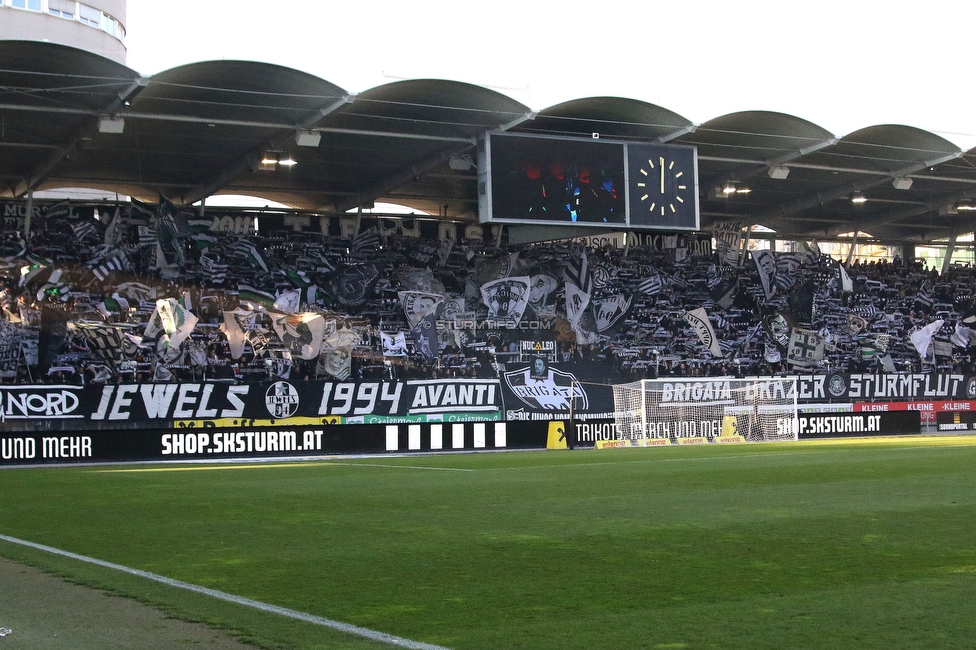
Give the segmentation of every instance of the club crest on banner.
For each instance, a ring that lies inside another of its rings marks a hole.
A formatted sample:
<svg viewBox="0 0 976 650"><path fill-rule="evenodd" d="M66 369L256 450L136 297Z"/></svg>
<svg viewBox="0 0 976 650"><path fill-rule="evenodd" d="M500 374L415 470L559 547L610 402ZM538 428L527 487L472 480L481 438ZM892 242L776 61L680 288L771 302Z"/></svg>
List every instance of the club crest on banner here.
<svg viewBox="0 0 976 650"><path fill-rule="evenodd" d="M571 400L575 400L573 407L581 411L588 409L588 397L573 374L552 368L541 358L535 358L532 365L503 373L507 385L520 400L534 410L555 411L569 411Z"/></svg>
<svg viewBox="0 0 976 650"><path fill-rule="evenodd" d="M298 410L300 403L300 399L297 391L290 383L283 381L278 381L271 385L266 392L265 399L266 408L272 417L278 419L282 419L290 417Z"/></svg>

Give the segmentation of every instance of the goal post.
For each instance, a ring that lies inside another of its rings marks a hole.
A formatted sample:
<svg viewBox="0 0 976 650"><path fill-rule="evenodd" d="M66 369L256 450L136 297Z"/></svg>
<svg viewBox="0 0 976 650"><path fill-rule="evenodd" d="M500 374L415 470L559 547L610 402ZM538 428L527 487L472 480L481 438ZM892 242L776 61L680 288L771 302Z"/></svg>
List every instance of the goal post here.
<svg viewBox="0 0 976 650"><path fill-rule="evenodd" d="M686 378L646 380L613 386L617 429L621 438L633 441L665 439L676 442L682 439L769 441L796 440L798 430L797 377L755 377L751 378Z"/></svg>

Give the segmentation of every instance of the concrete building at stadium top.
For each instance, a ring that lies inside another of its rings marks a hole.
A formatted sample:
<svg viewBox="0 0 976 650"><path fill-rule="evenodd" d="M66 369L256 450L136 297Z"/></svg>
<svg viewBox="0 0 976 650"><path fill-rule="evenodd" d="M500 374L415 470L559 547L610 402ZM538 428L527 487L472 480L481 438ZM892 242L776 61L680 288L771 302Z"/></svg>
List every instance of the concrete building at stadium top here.
<svg viewBox="0 0 976 650"><path fill-rule="evenodd" d="M0 40L28 40L48 42L75 47L97 54L122 64L126 63L125 29L126 17L126 0L0 0Z"/></svg>

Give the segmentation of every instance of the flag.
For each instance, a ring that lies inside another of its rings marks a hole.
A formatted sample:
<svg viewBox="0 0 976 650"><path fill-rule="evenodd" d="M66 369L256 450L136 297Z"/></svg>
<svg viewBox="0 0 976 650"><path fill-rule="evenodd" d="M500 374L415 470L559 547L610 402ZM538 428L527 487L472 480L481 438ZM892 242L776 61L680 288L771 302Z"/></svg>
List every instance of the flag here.
<svg viewBox="0 0 976 650"><path fill-rule="evenodd" d="M951 337L951 342L955 345L966 349L969 346L972 330L964 325L956 323L954 332Z"/></svg>
<svg viewBox="0 0 976 650"><path fill-rule="evenodd" d="M403 332L398 332L392 335L381 332L380 336L382 343L384 357L402 357L406 356L406 339Z"/></svg>
<svg viewBox="0 0 976 650"><path fill-rule="evenodd" d="M692 327L707 350L715 357L719 358L723 356L722 351L707 313L704 308L699 308L694 310L684 312L683 317Z"/></svg>
<svg viewBox="0 0 976 650"><path fill-rule="evenodd" d="M868 325L868 321L862 317L852 313L848 315L848 330L851 335L856 335L865 330Z"/></svg>
<svg viewBox="0 0 976 650"><path fill-rule="evenodd" d="M621 295L615 295L609 297L591 299L591 304L597 335L606 336L614 332L623 322L631 312L633 301L632 297Z"/></svg>
<svg viewBox="0 0 976 650"><path fill-rule="evenodd" d="M445 299L442 295L435 294L418 291L399 291L398 295L402 308L408 324L412 328L416 326L421 320L428 316L436 313Z"/></svg>
<svg viewBox="0 0 976 650"><path fill-rule="evenodd" d="M354 255L360 255L366 252L375 252L382 243L382 238L377 228L374 227L358 233L353 238L350 244L350 253Z"/></svg>
<svg viewBox="0 0 976 650"><path fill-rule="evenodd" d="M411 330L410 334L414 341L415 351L424 357L427 363L433 363L436 359L439 353L439 344L434 316L431 313L419 321Z"/></svg>
<svg viewBox="0 0 976 650"><path fill-rule="evenodd" d="M738 265L739 260L742 236L742 229L741 222L725 221L717 221L713 227L713 236L716 241L716 251L724 262L734 265Z"/></svg>
<svg viewBox="0 0 976 650"><path fill-rule="evenodd" d="M363 263L346 266L336 273L332 274L332 284L331 289L337 301L345 307L358 307L365 304L376 285L380 272L378 267L372 263Z"/></svg>
<svg viewBox="0 0 976 650"><path fill-rule="evenodd" d="M125 270L127 266L126 260L119 257L113 257L105 262L92 268L92 272L99 281L104 282L113 272Z"/></svg>
<svg viewBox="0 0 976 650"><path fill-rule="evenodd" d="M838 262L838 270L841 287L842 292L853 292L853 283L850 277L842 264Z"/></svg>
<svg viewBox="0 0 976 650"><path fill-rule="evenodd" d="M788 305L796 322L802 325L810 326L813 318L815 285L812 280L807 280L800 286L795 289L788 298Z"/></svg>
<svg viewBox="0 0 976 650"><path fill-rule="evenodd" d="M250 329L255 317L254 312L242 310L235 310L233 311L223 311L223 323L220 327L220 331L224 333L227 339L230 352L233 359L240 359L244 351L247 340L247 333Z"/></svg>
<svg viewBox="0 0 976 650"><path fill-rule="evenodd" d="M926 309L931 309L935 301L927 287L927 281L919 289L914 302L919 304Z"/></svg>
<svg viewBox="0 0 976 650"><path fill-rule="evenodd" d="M348 379L351 374L352 346L344 346L334 348L323 354L320 359L323 371L341 381Z"/></svg>
<svg viewBox="0 0 976 650"><path fill-rule="evenodd" d="M267 292L258 289L250 285L244 284L238 284L238 296L240 301L250 303L255 307L273 308L276 300L275 296Z"/></svg>
<svg viewBox="0 0 976 650"><path fill-rule="evenodd" d="M488 318L492 320L509 321L513 327L517 327L523 315L528 302L530 285L530 278L526 276L501 278L484 284L481 288L482 301L488 308Z"/></svg>
<svg viewBox="0 0 976 650"><path fill-rule="evenodd" d="M197 317L178 303L174 298L156 300L156 308L147 325L144 332L144 338L151 340L157 340L157 349L162 350L172 350L171 354L178 350L183 342L193 331L198 321Z"/></svg>
<svg viewBox="0 0 976 650"><path fill-rule="evenodd" d="M640 281L637 286L637 291L642 294L650 296L659 294L663 288L663 281L660 275L655 275L648 278L645 278Z"/></svg>
<svg viewBox="0 0 976 650"><path fill-rule="evenodd" d="M270 314L273 328L281 341L290 352L292 356L307 360L317 358L321 349L325 327L325 318L320 314L308 312L306 313Z"/></svg>
<svg viewBox="0 0 976 650"><path fill-rule="evenodd" d="M912 344L923 359L927 357L929 348L936 332L940 330L943 324L944 320L937 320L917 330L910 335L910 340Z"/></svg>
<svg viewBox="0 0 976 650"><path fill-rule="evenodd" d="M775 258L770 250L752 250L751 254L756 265L760 281L768 301L775 294L776 290L775 278L776 270Z"/></svg>
<svg viewBox="0 0 976 650"><path fill-rule="evenodd" d="M825 340L818 332L798 328L794 328L791 332L789 346L787 353L787 362L794 365L805 366L815 366L824 356Z"/></svg>
<svg viewBox="0 0 976 650"><path fill-rule="evenodd" d="M102 360L108 363L113 369L117 368L123 357L124 342L121 330L117 327L99 323L75 322L73 326L83 333L88 343L89 349L93 352Z"/></svg>
<svg viewBox="0 0 976 650"><path fill-rule="evenodd" d="M278 295L273 304L274 309L291 314L299 310L301 302L301 291L296 290L285 291Z"/></svg>
<svg viewBox="0 0 976 650"><path fill-rule="evenodd" d="M68 335L68 324L69 316L68 312L42 304L41 310L40 327L38 338L38 368L42 373L47 371L57 356L67 347Z"/></svg>
<svg viewBox="0 0 976 650"><path fill-rule="evenodd" d="M885 373L895 373L896 369L893 360L891 356L886 354L878 358Z"/></svg>
<svg viewBox="0 0 976 650"><path fill-rule="evenodd" d="M88 237L95 237L98 235L98 231L94 224L89 219L79 219L70 223L70 227L74 238L79 243Z"/></svg>

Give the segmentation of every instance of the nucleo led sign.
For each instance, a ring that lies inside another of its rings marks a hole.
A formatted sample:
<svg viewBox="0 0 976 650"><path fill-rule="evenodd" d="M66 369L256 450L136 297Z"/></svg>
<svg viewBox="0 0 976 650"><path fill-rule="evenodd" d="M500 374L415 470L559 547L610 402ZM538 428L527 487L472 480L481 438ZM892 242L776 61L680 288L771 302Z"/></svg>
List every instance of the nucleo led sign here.
<svg viewBox="0 0 976 650"><path fill-rule="evenodd" d="M700 225L698 199L697 150L693 147L662 144L620 142L601 139L578 139L489 132L479 144L479 213L481 223L600 226L613 228L698 230Z"/></svg>

